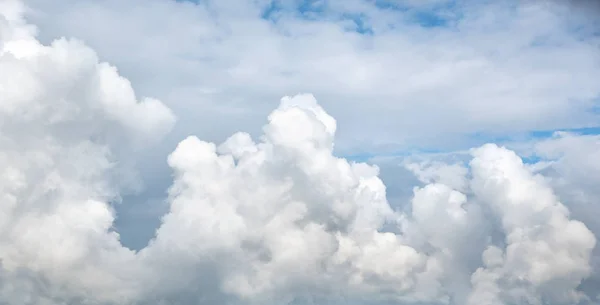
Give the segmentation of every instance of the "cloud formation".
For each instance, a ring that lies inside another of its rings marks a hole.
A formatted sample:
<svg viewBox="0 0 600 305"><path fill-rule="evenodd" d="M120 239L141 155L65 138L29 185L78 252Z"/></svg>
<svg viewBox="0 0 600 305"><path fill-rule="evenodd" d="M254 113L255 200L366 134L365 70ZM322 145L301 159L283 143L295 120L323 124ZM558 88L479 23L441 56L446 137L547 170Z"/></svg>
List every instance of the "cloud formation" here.
<svg viewBox="0 0 600 305"><path fill-rule="evenodd" d="M118 235L111 229L115 216L109 201L117 200L121 189L131 187L136 179L130 169L128 154L167 132L174 122L174 115L166 106L154 99L137 99L128 81L119 76L115 68L99 61L94 52L77 40L59 39L48 45L42 45L34 38L35 28L25 24L20 14L24 8L19 1L3 1L0 5L1 40L0 45L0 166L0 255L1 275L0 302L7 304L57 304L65 300L72 302L79 300L99 300L116 303L123 298L131 298L132 290L128 286L137 284L133 252L121 246Z"/></svg>
<svg viewBox="0 0 600 305"><path fill-rule="evenodd" d="M227 0L180 1L160 0L101 1L63 0L58 1L28 0L33 10L26 16L40 26L40 39L47 41L65 35L81 38L127 74L141 92L159 97L177 113L180 120L175 130L181 137L198 133L208 140L219 142L235 131L246 130L255 137L259 135L264 116L273 109L281 96L301 92L312 92L343 127L338 131L336 151L343 153L386 153L415 147L430 149L462 149L466 145L480 145L474 134L507 136L536 129L578 128L597 125L598 113L594 111L594 101L600 94L595 79L600 79L600 62L598 58L598 25L593 18L583 18L581 11L592 14L585 6L567 3L595 1L541 1L405 0L383 1L348 0L306 1L283 0L269 1Z"/></svg>
<svg viewBox="0 0 600 305"><path fill-rule="evenodd" d="M269 117L258 139L240 131L219 145L191 136L181 141L167 159L174 176L167 199L169 210L150 245L136 252L124 247L113 227L116 215L112 204L138 181L132 164L140 150L149 149L173 127L175 114L157 99L136 97L130 83L113 67L100 61L94 51L79 41L64 38L45 45L36 40L36 29L22 19L24 7L17 1L0 2L0 218L0 304L451 304L455 305L566 304L597 302L596 296L581 290L581 282L593 278L596 239L590 228L572 217L561 191L581 184L583 169L598 165L591 157L581 158L598 152L597 139L567 135L537 145L534 150L555 160L551 170L530 167L515 152L491 143L471 150L469 164L423 163L409 166L424 185L416 185L406 210L391 207L377 166L336 157L333 150L338 123L307 93L284 98ZM588 149L577 153L569 149L573 141L582 141Z"/></svg>

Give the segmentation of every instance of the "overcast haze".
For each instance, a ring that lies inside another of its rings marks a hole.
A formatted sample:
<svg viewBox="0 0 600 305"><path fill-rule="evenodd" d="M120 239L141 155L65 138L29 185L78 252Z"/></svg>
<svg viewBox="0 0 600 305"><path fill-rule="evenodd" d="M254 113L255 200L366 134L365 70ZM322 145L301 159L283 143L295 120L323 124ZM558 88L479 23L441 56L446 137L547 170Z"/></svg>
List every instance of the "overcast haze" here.
<svg viewBox="0 0 600 305"><path fill-rule="evenodd" d="M0 304L179 305L382 304L423 305L600 305L600 187L600 6L596 1L354 0L210 0L186 1L164 0L0 0Z"/></svg>

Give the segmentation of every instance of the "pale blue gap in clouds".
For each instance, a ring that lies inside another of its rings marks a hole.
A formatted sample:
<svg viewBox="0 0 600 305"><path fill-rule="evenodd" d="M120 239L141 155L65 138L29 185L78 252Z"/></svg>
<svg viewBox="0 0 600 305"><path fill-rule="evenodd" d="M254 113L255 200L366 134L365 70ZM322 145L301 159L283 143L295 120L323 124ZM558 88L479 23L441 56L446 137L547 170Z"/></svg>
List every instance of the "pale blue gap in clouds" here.
<svg viewBox="0 0 600 305"><path fill-rule="evenodd" d="M551 138L558 132L565 132L580 135L600 135L600 126L594 127L576 128L570 129L542 130L532 131L524 134L502 135L494 135L487 133L475 133L470 135L469 147L464 147L464 149L480 146L487 143L495 143L499 145L503 145L518 142L533 142ZM339 156L355 162L370 162L377 158L402 158L419 155L423 156L430 155L453 154L454 151L415 147L396 152L381 154L375 154L367 153L340 155ZM523 163L532 164L544 160L540 156L534 155L522 156Z"/></svg>
<svg viewBox="0 0 600 305"><path fill-rule="evenodd" d="M261 17L266 20L277 22L279 15L284 12L291 13L300 18L307 20L317 20L329 18L333 15L339 20L348 20L354 22L354 27L348 29L363 35L373 35L374 31L369 24L368 16L363 13L349 12L343 12L336 15L337 12L331 12L327 6L327 1L317 0L307 0L293 3L291 10L289 2L285 2L274 0L264 10ZM420 8L415 6L403 5L393 1L383 1L379 0L374 3L377 8L384 10L394 11L400 13L409 22L425 28L440 27L450 26L451 22L456 16L460 16L456 10L456 1L442 1L438 4L425 6Z"/></svg>
<svg viewBox="0 0 600 305"><path fill-rule="evenodd" d="M461 15L457 7L457 1L445 0L441 0L437 3L429 4L425 4L421 7L416 6L402 5L399 1L381 0L376 0L375 4L378 8L388 10L397 11L409 16L408 20L424 28L443 27L450 27L453 20L460 19Z"/></svg>

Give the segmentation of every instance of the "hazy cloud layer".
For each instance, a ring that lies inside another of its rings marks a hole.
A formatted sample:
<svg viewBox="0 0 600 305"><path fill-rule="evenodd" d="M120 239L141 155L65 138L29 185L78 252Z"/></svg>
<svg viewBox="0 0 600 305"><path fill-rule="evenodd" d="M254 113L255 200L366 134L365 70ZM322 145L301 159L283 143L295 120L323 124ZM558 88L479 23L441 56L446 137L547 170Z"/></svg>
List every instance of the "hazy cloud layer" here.
<svg viewBox="0 0 600 305"><path fill-rule="evenodd" d="M0 304L402 304L502 305L533 304L598 304L600 274L596 235L600 233L597 204L600 167L600 140L597 136L558 132L551 138L504 146L487 144L462 152L403 159L395 164L409 170L415 180L411 194L390 199L380 175L379 166L350 161L333 153L339 123L319 105L312 93L282 97L259 132L237 132L218 144L193 136L168 135L183 107L136 95L130 82L80 40L61 38L44 44L38 40L38 29L25 22L25 4L15 0L0 0L0 265ZM586 110L599 88L588 79L565 81L576 68L586 76L595 75L589 42L577 42L553 26L563 21L536 5L519 7L519 14L550 19L542 31L558 30L559 44L573 43L540 61L560 61L565 51L588 60L558 64L542 75L525 77L531 86L515 95L500 96L488 87L463 88L451 95L476 94L474 99L447 100L447 106L485 123L486 128L523 118L523 128L558 123L571 126L574 119L591 120L595 117ZM164 159L173 175L159 176L171 186L164 199L167 210L151 242L137 252L124 246L113 224L118 216L114 207L125 195L140 189L153 163L141 157L171 141L178 143ZM336 75L326 75L331 66L313 65L329 78L351 85L348 93L368 96L366 80L390 95L403 87L390 85L367 70L360 80L347 79L346 61L372 59L375 66L384 64L391 53L382 52L379 63L370 55L341 57ZM260 91L258 64L251 58L229 71L248 87ZM249 27L255 23L235 23L233 17L245 20L247 12L219 1L208 8L221 12L232 27ZM464 60L465 76L477 78L474 71L492 65L486 55L480 60ZM155 1L148 9L199 9L198 5ZM302 47L294 52L273 53L275 64L279 54L296 54L298 67L313 62ZM284 14L280 19L295 35L311 29L310 24L296 24ZM465 18L457 27L477 23L465 32L480 40L482 32L470 32L486 23L482 19ZM371 12L364 2L354 1L344 4L344 9ZM343 5L333 0L321 13L328 14ZM450 121L428 126L432 131L462 117L449 115ZM318 89L319 81L301 78L308 88ZM507 59L506 67L522 68L520 60ZM414 47L412 40L380 40ZM512 92L509 76L517 75L505 70L506 90ZM423 76L421 89L426 91L433 78ZM520 156L536 156L540 162L524 163ZM345 35L334 21L330 35ZM514 99L522 108L509 109L504 102ZM417 113L426 106L407 107L407 113ZM474 103L478 96L490 98L487 104ZM493 56L507 56L510 46ZM561 82L563 91L548 91ZM441 36L451 42L452 34L440 32ZM526 119L531 111L541 119ZM92 9L85 3L74 9ZM463 126L460 132L479 130ZM492 45L481 48L492 53ZM88 11L103 15L102 9ZM444 69L438 61L431 66ZM192 112L203 111L197 104Z"/></svg>
<svg viewBox="0 0 600 305"><path fill-rule="evenodd" d="M44 43L65 35L83 39L130 77L141 92L159 97L179 114L180 122L174 131L181 137L194 133L218 142L240 129L258 136L265 117L281 96L305 92L312 92L338 120L341 127L336 150L345 154L360 151L371 153L396 151L407 148L456 149L477 141L473 134L490 134L501 137L539 129L579 128L598 125L598 113L594 111L594 102L600 95L596 80L600 78L600 56L598 52L598 23L593 18L583 18L582 13L593 12L581 1L532 0L528 1L404 1L329 0L325 1L227 1L112 0L102 1L63 0L59 1L28 0L31 10L26 16L40 26L40 36Z"/></svg>

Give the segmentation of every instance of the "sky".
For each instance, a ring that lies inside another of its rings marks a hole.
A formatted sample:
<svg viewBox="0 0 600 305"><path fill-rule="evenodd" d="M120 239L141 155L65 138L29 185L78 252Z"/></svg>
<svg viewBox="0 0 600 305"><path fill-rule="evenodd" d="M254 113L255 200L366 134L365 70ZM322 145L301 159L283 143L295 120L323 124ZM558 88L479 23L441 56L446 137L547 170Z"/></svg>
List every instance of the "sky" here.
<svg viewBox="0 0 600 305"><path fill-rule="evenodd" d="M477 1L473 0L179 0L0 0L0 169L0 304L84 305L292 304L513 305L600 304L600 201L600 3L592 0Z"/></svg>

